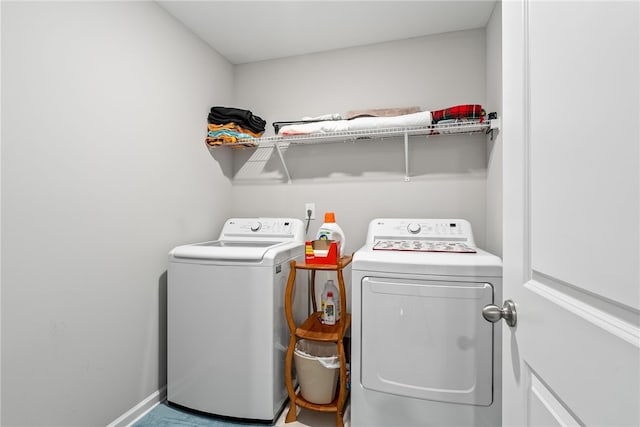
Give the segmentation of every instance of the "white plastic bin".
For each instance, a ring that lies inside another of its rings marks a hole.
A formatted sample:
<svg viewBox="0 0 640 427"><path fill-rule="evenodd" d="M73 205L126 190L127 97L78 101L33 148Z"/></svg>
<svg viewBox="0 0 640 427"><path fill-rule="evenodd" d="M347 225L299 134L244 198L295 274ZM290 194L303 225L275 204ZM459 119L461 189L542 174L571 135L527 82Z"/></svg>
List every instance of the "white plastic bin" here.
<svg viewBox="0 0 640 427"><path fill-rule="evenodd" d="M340 361L338 355L337 343L318 342L306 340L301 340L296 343L294 354L294 362L301 394L304 399L312 403L319 404L326 404L332 402L335 396L339 374Z"/></svg>

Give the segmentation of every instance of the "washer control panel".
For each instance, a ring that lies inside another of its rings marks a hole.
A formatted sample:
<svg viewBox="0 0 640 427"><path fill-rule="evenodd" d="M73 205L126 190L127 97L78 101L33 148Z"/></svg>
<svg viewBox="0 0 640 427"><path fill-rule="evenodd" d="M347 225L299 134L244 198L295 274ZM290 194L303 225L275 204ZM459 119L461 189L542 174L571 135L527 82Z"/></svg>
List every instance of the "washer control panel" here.
<svg viewBox="0 0 640 427"><path fill-rule="evenodd" d="M464 243L468 246L475 246L470 223L462 219L404 219L382 218L372 220L369 226L367 238L367 243L372 244L379 240L420 240L435 241L460 242Z"/></svg>
<svg viewBox="0 0 640 427"><path fill-rule="evenodd" d="M301 220L296 218L231 218L226 221L220 236L220 240L235 238L257 238L261 240L265 238L269 238L273 237L304 241L304 226Z"/></svg>

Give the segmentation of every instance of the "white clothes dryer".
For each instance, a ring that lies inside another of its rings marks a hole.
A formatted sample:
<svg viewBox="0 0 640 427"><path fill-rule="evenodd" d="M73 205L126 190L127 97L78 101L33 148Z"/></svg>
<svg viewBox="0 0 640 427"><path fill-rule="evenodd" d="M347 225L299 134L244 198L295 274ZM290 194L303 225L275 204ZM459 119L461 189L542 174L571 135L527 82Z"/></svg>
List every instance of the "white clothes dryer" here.
<svg viewBox="0 0 640 427"><path fill-rule="evenodd" d="M352 427L399 426L501 426L501 324L491 324L482 317L483 306L502 300L502 266L499 258L476 247L469 222L459 219L374 219L369 225L366 244L354 254L352 265L351 422Z"/></svg>
<svg viewBox="0 0 640 427"><path fill-rule="evenodd" d="M226 221L218 240L175 247L169 254L167 305L168 318L167 323L167 398L170 403L209 414L237 419L273 422L284 407L288 396L284 381L285 357L289 339L289 333L284 310L284 293L292 259L303 259L305 235L303 223L300 219L284 218L234 218ZM296 295L295 314L302 320L306 315L306 294Z"/></svg>

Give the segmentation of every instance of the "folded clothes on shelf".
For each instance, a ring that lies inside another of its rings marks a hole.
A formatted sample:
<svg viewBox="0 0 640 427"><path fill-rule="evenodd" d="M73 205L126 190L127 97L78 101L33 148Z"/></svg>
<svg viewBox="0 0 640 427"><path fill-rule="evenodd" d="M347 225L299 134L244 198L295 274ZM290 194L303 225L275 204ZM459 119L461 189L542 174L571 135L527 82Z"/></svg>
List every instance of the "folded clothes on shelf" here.
<svg viewBox="0 0 640 427"><path fill-rule="evenodd" d="M296 125L323 122L341 121L344 119L338 114L330 114L326 115L313 117L305 117L299 120L289 121L278 121L272 123L276 135L279 134L281 128L291 125Z"/></svg>
<svg viewBox="0 0 640 427"><path fill-rule="evenodd" d="M206 140L208 145L213 147L223 145L254 146L259 145L254 140L261 137L265 131L266 121L258 116L254 115L251 111L242 109L216 106L211 108L208 118L208 130Z"/></svg>
<svg viewBox="0 0 640 427"><path fill-rule="evenodd" d="M426 111L411 114L389 117L360 117L349 120L335 120L329 121L307 122L287 125L280 128L279 134L284 136L299 135L317 134L354 131L358 130L377 129L426 126L431 125L431 113Z"/></svg>
<svg viewBox="0 0 640 427"><path fill-rule="evenodd" d="M352 119L360 117L389 117L398 116L416 113L421 111L421 108L417 106L413 106L411 107L389 108L366 109L360 110L354 110L347 112L346 119Z"/></svg>
<svg viewBox="0 0 640 427"><path fill-rule="evenodd" d="M354 110L348 112L345 118L338 113L334 113L311 117L304 117L300 120L288 121L278 121L272 123L276 135L280 133L280 129L286 126L295 125L306 125L312 123L325 122L333 122L347 120L351 120L364 117L387 117L400 116L420 112L420 107L415 107L389 108ZM331 132L348 130L349 125L338 123L334 123L321 126L320 128L316 128L316 132L321 131L317 129L323 129L322 132ZM309 129L314 129L312 125Z"/></svg>
<svg viewBox="0 0 640 427"><path fill-rule="evenodd" d="M328 113L330 114L325 114L317 116L309 117L310 116L304 117L300 120L306 121L310 121L331 120L341 120L342 116L338 113Z"/></svg>
<svg viewBox="0 0 640 427"><path fill-rule="evenodd" d="M240 126L255 133L262 133L265 131L266 121L251 112L251 111L242 109L218 106L212 107L208 116L208 123L213 124L219 124L235 123Z"/></svg>
<svg viewBox="0 0 640 427"><path fill-rule="evenodd" d="M308 118L310 120L291 121L287 122L281 121L272 123L276 134L281 136L314 135L365 130L373 130L391 128L403 128L429 126L445 121L452 120L475 121L479 123L484 122L485 112L480 104L465 104L432 111L420 111L420 107L386 108L380 109L358 110L349 111L344 120L338 119L339 115L331 115L331 120L320 120L320 117Z"/></svg>
<svg viewBox="0 0 640 427"><path fill-rule="evenodd" d="M208 146L213 147L223 146L240 147L255 147L259 145L257 141L252 138L243 138L239 136L232 133L221 133L214 136L207 136L205 140Z"/></svg>
<svg viewBox="0 0 640 427"><path fill-rule="evenodd" d="M482 123L484 120L485 112L481 105L473 104L467 104L463 105L459 105L439 110L432 111L432 122L435 124L443 120L456 119L477 119Z"/></svg>
<svg viewBox="0 0 640 427"><path fill-rule="evenodd" d="M264 132L257 132L257 133L243 127L242 126L232 122L224 124L221 125L208 123L208 133L224 131L231 131L240 134L244 134L243 137L260 138Z"/></svg>

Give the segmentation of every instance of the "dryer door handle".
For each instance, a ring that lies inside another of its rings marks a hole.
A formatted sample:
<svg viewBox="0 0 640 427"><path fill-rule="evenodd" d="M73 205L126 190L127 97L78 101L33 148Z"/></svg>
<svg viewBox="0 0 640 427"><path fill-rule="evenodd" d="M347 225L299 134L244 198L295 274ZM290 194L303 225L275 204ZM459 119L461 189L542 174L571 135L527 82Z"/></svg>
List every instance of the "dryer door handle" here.
<svg viewBox="0 0 640 427"><path fill-rule="evenodd" d="M494 323L500 320L500 319L504 319L508 326L512 327L516 326L517 322L517 316L516 307L515 303L511 300L506 300L504 303L502 308L494 304L486 305L483 309L482 313L484 318L489 322Z"/></svg>

